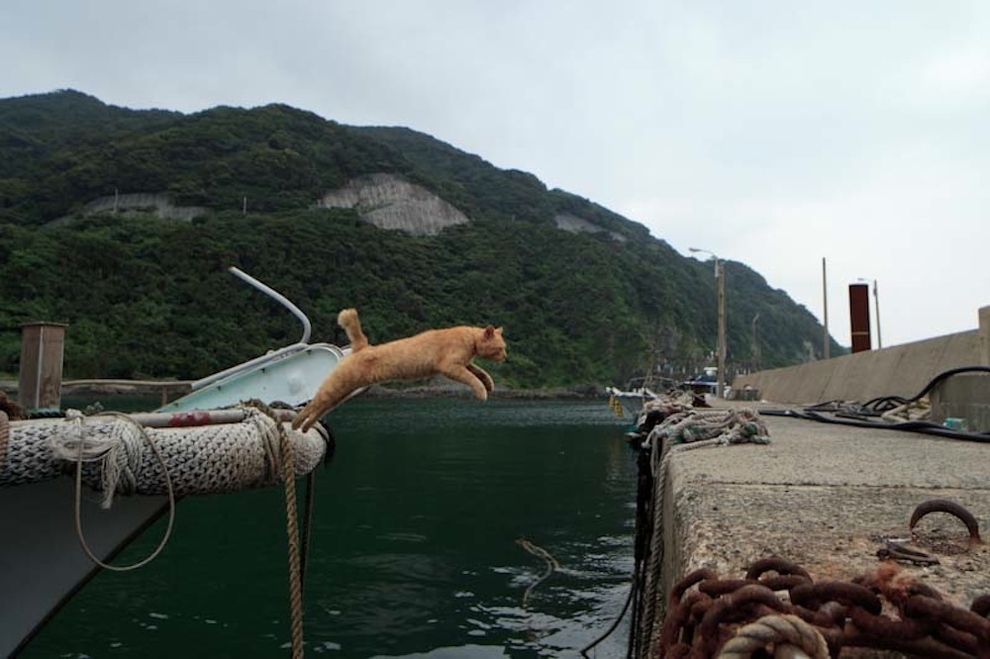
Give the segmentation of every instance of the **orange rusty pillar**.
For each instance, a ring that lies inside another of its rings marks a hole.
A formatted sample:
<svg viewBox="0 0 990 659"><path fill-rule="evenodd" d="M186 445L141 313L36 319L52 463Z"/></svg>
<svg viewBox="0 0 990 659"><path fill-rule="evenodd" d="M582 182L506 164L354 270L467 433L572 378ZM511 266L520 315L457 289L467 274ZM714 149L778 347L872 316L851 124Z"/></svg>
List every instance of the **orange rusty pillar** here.
<svg viewBox="0 0 990 659"><path fill-rule="evenodd" d="M22 325L21 354L18 393L18 400L21 406L30 411L52 411L60 409L64 343L66 324L46 322L35 322Z"/></svg>
<svg viewBox="0 0 990 659"><path fill-rule="evenodd" d="M850 317L851 325L851 353L871 350L870 314L869 309L869 289L867 284L849 284Z"/></svg>

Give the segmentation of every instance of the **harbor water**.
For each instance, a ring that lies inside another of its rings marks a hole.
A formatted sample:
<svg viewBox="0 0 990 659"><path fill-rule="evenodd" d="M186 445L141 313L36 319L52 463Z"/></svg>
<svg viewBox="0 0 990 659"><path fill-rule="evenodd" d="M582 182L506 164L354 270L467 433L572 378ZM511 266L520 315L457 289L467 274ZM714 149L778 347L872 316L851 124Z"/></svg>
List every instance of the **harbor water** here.
<svg viewBox="0 0 990 659"><path fill-rule="evenodd" d="M369 658L573 657L608 629L620 613L629 590L633 561L635 457L622 435L623 424L602 401L478 401L459 399L356 399L326 417L337 442L331 464L318 470L305 581L304 631L306 656ZM19 655L24 658L185 657L289 657L290 640L284 491L274 487L225 495L186 498L179 506L172 535L162 556L135 572L98 574ZM162 518L117 559L118 565L137 561L156 547L166 526ZM625 656L628 625L626 620L587 656L609 658ZM544 579L549 562L526 550L524 540L549 553L559 566ZM299 482L300 511L306 493Z"/></svg>

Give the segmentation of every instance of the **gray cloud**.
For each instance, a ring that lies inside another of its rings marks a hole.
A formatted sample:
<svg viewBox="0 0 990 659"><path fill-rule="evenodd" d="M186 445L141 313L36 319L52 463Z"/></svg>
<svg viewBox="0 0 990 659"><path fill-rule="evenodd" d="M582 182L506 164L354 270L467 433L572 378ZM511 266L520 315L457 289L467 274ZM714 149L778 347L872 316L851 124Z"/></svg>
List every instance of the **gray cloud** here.
<svg viewBox="0 0 990 659"><path fill-rule="evenodd" d="M859 276L880 280L885 345L974 328L977 307L989 303L990 274L982 264L990 232L982 215L987 204L990 85L990 6L985 3L903 1L808 3L704 0L601 2L550 0L499 2L369 0L358 4L323 0L172 2L9 0L0 6L0 60L11 63L0 77L0 96L13 96L71 86L118 105L197 111L220 104L250 106L281 101L353 125L402 125L426 132L501 166L529 170L550 185L578 193L640 222L682 251L694 245L749 264L821 317L821 257L828 257L831 331L848 344L845 286Z"/></svg>

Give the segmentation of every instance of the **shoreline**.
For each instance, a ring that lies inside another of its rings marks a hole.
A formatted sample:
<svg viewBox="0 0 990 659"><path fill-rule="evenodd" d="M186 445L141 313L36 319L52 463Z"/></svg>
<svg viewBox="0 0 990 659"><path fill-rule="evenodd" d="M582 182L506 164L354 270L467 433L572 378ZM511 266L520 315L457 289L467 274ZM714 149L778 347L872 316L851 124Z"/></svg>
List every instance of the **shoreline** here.
<svg viewBox="0 0 990 659"><path fill-rule="evenodd" d="M190 381L164 380L160 381L142 380L94 380L68 380L62 385L61 396L66 397L119 396L157 397L166 391L171 401L191 391ZM498 385L489 396L494 399L546 400L558 399L589 400L606 398L605 388L592 385L534 389L515 389ZM454 384L429 384L425 385L392 387L380 385L372 385L361 395L365 397L384 398L415 398L474 397L467 387ZM13 400L18 392L18 382L14 380L0 380L0 390Z"/></svg>

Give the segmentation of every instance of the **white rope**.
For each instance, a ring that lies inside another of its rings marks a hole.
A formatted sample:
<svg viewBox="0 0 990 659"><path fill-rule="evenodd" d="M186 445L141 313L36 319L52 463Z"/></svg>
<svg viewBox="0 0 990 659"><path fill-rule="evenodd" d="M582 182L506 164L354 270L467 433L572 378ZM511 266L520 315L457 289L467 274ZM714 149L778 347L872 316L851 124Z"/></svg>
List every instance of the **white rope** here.
<svg viewBox="0 0 990 659"><path fill-rule="evenodd" d="M725 644L717 655L718 659L744 659L752 656L754 652L774 646L774 657L785 658L826 659L830 657L826 641L820 632L807 622L794 615L770 614L738 629L733 637Z"/></svg>
<svg viewBox="0 0 990 659"><path fill-rule="evenodd" d="M90 417L84 426L54 419L12 422L6 460L0 466L0 486L25 484L61 477L66 462L75 463L82 451L83 483L103 493L105 506L114 496L124 494L167 495L158 457L151 451L143 433L151 437L168 465L175 495L224 493L274 484L280 480L279 426L285 429L293 446L293 468L296 475L308 474L322 462L327 443L318 430L293 431L256 408L243 408L241 421L198 426L140 428L126 419ZM70 418L79 412L69 412Z"/></svg>
<svg viewBox="0 0 990 659"><path fill-rule="evenodd" d="M112 571L125 572L140 568L154 560L164 549L171 535L175 516L175 497L167 464L155 444L141 426L135 424L159 461L168 490L169 512L167 527L162 539L153 552L139 562L123 566L116 566L104 562L96 556L86 541L81 522L82 478L84 456L89 450L88 461L104 458L104 489L104 499L101 507L109 508L122 468L116 456L123 454L122 460L127 460L127 453L137 454L137 451L119 450L125 443L118 443L110 447L86 441L83 430L85 419L77 410L68 410L65 418L76 428L76 464L74 512L76 533L84 552L96 565ZM112 412L106 414L127 418L123 414Z"/></svg>
<svg viewBox="0 0 990 659"><path fill-rule="evenodd" d="M276 483L287 470L288 476L309 474L322 461L327 444L317 429L301 434L256 407L245 407L242 421L204 426L147 428L127 415L115 412L107 413L113 420L85 417L75 409L67 411L65 420L18 421L10 425L6 454L0 454L0 486L24 484L57 478L64 473L66 463L75 464L75 525L77 535L84 551L96 565L115 571L132 570L147 564L161 553L172 532L175 514L176 498L188 494L231 492ZM134 565L116 567L102 562L89 547L82 526L82 484L102 492L101 507L110 508L115 494L167 495L169 503L169 521L161 542L151 555ZM0 422L0 440L4 439L4 424ZM286 447L279 446L283 433Z"/></svg>
<svg viewBox="0 0 990 659"><path fill-rule="evenodd" d="M279 427L271 415L265 413L257 407L247 408L248 413L246 420L252 423L256 429L265 454L265 463L269 468L269 472L265 478L274 482L282 473L282 433L279 432Z"/></svg>

